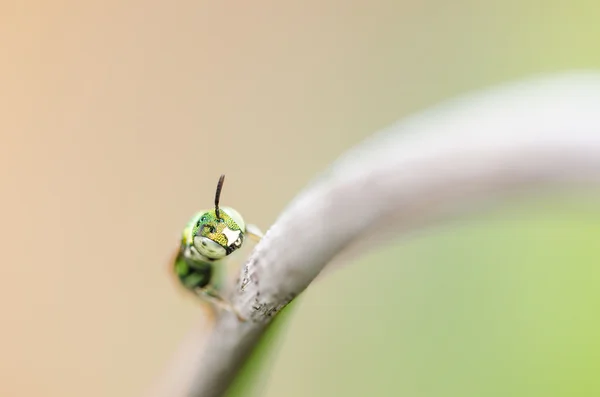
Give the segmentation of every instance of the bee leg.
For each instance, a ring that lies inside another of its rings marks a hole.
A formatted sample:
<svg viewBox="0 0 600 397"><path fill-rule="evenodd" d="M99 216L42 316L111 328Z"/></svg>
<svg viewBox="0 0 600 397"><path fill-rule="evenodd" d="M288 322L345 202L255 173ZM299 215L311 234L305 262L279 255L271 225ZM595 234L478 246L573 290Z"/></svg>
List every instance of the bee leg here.
<svg viewBox="0 0 600 397"><path fill-rule="evenodd" d="M257 226L252 224L248 224L246 227L246 234L252 239L256 242L259 242L262 238L264 236L262 232Z"/></svg>
<svg viewBox="0 0 600 397"><path fill-rule="evenodd" d="M203 287L198 289L197 287L196 292L204 298L219 307L236 315L241 322L245 322L246 320L233 306L233 305L226 300L211 287Z"/></svg>

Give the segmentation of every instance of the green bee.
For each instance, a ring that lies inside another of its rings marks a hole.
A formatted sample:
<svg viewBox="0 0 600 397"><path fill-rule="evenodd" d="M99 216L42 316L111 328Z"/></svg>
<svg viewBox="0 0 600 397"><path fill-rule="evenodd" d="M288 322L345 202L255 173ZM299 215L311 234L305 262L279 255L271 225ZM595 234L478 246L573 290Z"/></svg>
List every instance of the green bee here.
<svg viewBox="0 0 600 397"><path fill-rule="evenodd" d="M193 216L184 229L179 249L172 265L179 282L184 288L199 297L235 314L242 320L243 319L230 303L221 296L219 292L225 279L226 269L223 259L241 247L246 236L258 241L262 238L262 233L255 225L246 225L240 214L231 207L219 207L219 201L225 175L221 175L217 187L214 204L214 209L199 212Z"/></svg>

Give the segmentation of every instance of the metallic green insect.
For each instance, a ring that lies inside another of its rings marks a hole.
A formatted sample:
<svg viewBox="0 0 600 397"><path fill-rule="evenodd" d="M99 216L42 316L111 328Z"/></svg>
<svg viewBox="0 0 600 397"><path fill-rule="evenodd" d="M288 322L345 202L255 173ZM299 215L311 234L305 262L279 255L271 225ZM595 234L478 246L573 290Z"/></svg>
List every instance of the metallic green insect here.
<svg viewBox="0 0 600 397"><path fill-rule="evenodd" d="M231 207L219 207L219 201L225 175L221 175L217 187L214 204L214 209L199 212L193 216L184 229L179 249L175 259L172 264L174 272L183 287L203 299L213 303L224 309L232 312L241 318L239 314L228 301L221 296L219 292L225 279L225 265L223 259L241 247L246 236L250 237L257 241L262 237L261 231L255 225L246 225L240 214Z"/></svg>

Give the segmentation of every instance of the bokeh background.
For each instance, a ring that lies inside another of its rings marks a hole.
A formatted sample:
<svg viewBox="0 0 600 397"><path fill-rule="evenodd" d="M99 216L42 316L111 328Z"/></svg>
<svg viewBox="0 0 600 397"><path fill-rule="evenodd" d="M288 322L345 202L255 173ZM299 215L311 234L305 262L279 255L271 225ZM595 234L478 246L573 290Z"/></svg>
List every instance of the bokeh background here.
<svg viewBox="0 0 600 397"><path fill-rule="evenodd" d="M0 192L2 196L0 238L0 396L138 396L149 387L191 326L210 327L200 307L177 293L168 277L167 264L185 222L195 210L211 205L216 180L221 173L228 174L222 201L238 209L246 219L266 229L300 188L345 150L380 128L443 99L508 80L566 69L600 67L600 6L597 1L353 1L255 2L202 1L1 1L0 6ZM515 202L491 212L394 242L321 279L305 293L267 341L279 349L261 349L230 394L240 396L507 396L600 396L600 322L598 318L600 270L600 210L595 199L566 194L562 197Z"/></svg>

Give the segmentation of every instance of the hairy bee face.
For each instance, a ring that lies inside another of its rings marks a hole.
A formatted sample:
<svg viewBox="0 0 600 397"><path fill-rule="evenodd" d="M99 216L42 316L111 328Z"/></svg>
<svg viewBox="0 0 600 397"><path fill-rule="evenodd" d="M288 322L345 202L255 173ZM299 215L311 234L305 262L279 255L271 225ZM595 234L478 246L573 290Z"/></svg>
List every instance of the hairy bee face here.
<svg viewBox="0 0 600 397"><path fill-rule="evenodd" d="M197 215L192 231L192 243L195 249L202 255L210 259L220 259L230 254L242 246L244 235L245 225L243 220L239 213L231 208L227 207L221 207L219 213L220 217L217 218L215 210L204 211Z"/></svg>

